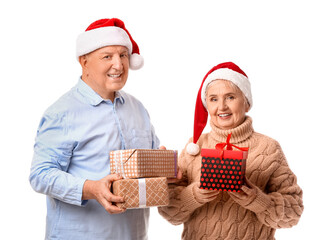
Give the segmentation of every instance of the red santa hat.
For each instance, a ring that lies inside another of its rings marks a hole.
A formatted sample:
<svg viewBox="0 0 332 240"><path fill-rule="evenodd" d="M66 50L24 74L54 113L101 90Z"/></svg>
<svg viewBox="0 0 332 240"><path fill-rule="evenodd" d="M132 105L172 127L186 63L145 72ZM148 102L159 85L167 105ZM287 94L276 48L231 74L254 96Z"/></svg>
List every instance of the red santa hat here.
<svg viewBox="0 0 332 240"><path fill-rule="evenodd" d="M82 33L78 36L76 46L76 57L78 58L83 55L94 51L98 49L106 46L117 45L124 46L128 48L130 57L130 69L136 70L141 68L144 63L144 58L140 55L139 48L136 42L135 42L126 28L124 22L116 18L111 19L101 19L94 22Z"/></svg>
<svg viewBox="0 0 332 240"><path fill-rule="evenodd" d="M208 117L208 113L206 105L206 89L209 83L215 80L221 79L230 81L236 85L244 94L249 104L249 109L251 108L253 103L252 101L251 88L250 83L246 74L235 64L231 62L226 62L218 65L212 68L205 76L202 83L197 96L195 109L194 128L193 138L193 142L188 144L186 149L189 154L193 155L197 155L200 150L198 145L196 144L198 140L206 125Z"/></svg>

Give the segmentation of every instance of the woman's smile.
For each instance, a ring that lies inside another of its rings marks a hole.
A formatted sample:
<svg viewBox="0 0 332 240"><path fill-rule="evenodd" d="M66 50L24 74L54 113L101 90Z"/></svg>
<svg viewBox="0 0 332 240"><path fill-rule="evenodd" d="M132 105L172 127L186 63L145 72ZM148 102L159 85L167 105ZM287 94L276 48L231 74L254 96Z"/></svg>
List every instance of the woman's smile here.
<svg viewBox="0 0 332 240"><path fill-rule="evenodd" d="M223 119L226 119L230 118L232 114L230 113L225 113L221 114L218 114L219 117Z"/></svg>

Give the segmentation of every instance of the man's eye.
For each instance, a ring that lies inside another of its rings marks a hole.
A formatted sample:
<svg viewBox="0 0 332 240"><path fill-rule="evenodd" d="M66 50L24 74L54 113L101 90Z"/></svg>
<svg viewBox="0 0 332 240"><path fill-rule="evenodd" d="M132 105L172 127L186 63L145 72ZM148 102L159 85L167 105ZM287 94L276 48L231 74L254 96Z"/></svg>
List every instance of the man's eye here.
<svg viewBox="0 0 332 240"><path fill-rule="evenodd" d="M123 58L129 57L128 56L128 54L121 54L120 57Z"/></svg>

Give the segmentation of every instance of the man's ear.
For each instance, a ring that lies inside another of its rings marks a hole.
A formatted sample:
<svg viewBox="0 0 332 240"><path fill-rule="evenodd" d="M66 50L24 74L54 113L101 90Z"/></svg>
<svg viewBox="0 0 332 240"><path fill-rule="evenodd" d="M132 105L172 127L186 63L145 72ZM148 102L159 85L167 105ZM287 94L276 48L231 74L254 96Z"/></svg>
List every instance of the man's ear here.
<svg viewBox="0 0 332 240"><path fill-rule="evenodd" d="M85 69L87 62L87 55L81 55L83 56L79 56L79 62L83 70L84 69Z"/></svg>

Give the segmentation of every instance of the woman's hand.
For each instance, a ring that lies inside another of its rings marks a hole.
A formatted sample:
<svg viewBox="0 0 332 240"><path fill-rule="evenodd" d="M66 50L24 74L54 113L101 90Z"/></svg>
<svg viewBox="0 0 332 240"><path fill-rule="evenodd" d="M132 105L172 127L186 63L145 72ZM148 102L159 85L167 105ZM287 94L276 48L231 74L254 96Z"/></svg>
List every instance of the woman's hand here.
<svg viewBox="0 0 332 240"><path fill-rule="evenodd" d="M198 181L193 188L194 198L195 196L196 201L202 204L207 203L216 199L220 193L219 191L211 190L201 189L199 188L200 184Z"/></svg>
<svg viewBox="0 0 332 240"><path fill-rule="evenodd" d="M241 187L242 192L229 192L229 194L233 199L235 201L241 205L242 206L246 206L250 204L256 199L258 191L258 188L248 180L246 176L244 178L245 183L246 184Z"/></svg>
<svg viewBox="0 0 332 240"><path fill-rule="evenodd" d="M121 209L113 204L114 203L121 202L125 202L124 201L123 197L116 196L112 194L110 189L111 189L112 182L120 179L123 178L116 174L111 174L97 181L87 180L85 182L83 188L82 200L95 199L103 206L108 213L112 214L116 214L124 212L127 209Z"/></svg>

